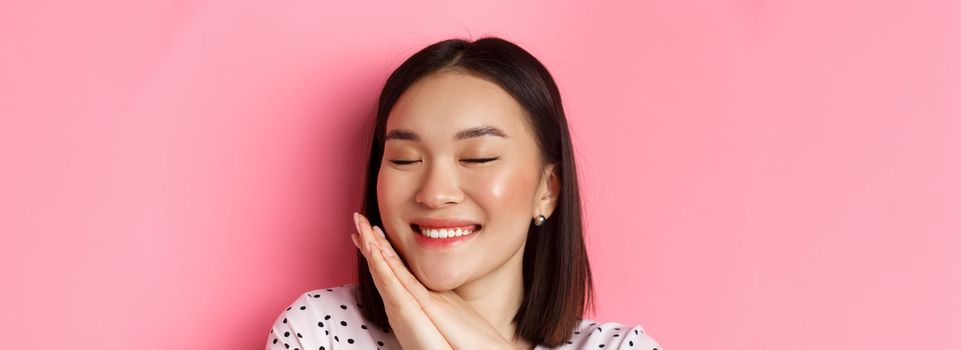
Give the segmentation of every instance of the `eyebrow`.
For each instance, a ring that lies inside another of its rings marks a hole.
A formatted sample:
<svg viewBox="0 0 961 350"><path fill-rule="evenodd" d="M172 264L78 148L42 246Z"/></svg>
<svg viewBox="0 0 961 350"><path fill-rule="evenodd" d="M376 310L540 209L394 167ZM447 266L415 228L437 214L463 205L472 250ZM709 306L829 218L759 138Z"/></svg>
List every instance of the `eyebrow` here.
<svg viewBox="0 0 961 350"><path fill-rule="evenodd" d="M501 130L492 126L480 126L466 129L460 131L455 134L454 139L455 141L484 136L496 136L504 138L508 136ZM411 130L403 129L393 129L385 135L385 142L389 140L397 140L420 141L420 136Z"/></svg>

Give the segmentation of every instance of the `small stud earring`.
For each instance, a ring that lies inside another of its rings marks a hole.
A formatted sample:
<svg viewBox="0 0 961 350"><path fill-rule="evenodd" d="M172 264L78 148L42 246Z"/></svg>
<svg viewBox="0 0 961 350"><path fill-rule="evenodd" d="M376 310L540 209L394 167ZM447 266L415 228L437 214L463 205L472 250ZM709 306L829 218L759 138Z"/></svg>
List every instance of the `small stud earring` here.
<svg viewBox="0 0 961 350"><path fill-rule="evenodd" d="M546 217L542 215L538 215L534 220L535 227L536 226L540 226L546 221Z"/></svg>

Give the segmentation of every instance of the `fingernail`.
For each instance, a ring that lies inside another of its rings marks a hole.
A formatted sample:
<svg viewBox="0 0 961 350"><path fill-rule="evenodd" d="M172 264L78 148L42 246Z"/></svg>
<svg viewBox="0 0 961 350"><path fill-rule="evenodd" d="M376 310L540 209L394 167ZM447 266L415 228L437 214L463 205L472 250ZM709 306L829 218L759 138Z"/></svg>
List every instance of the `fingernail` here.
<svg viewBox="0 0 961 350"><path fill-rule="evenodd" d="M386 239L386 236L384 232L377 226L373 227L382 238Z"/></svg>
<svg viewBox="0 0 961 350"><path fill-rule="evenodd" d="M359 225L359 220L358 213L356 212L353 213L353 219L356 227L357 226Z"/></svg>

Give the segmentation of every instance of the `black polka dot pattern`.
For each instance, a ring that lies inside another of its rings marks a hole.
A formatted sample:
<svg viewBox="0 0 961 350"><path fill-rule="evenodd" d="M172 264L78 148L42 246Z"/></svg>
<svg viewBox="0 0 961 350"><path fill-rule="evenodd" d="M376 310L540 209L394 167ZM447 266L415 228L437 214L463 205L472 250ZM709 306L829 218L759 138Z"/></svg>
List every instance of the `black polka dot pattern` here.
<svg viewBox="0 0 961 350"><path fill-rule="evenodd" d="M390 329L382 329L370 325L360 314L360 306L353 295L357 284L349 284L337 287L312 290L303 294L291 303L277 318L268 335L265 350L315 349L324 350L349 349L375 349L388 350L401 348ZM662 347L638 325L633 327L613 322L600 323L592 320L583 320L568 340L554 349L625 349L658 350ZM534 350L550 349L539 344Z"/></svg>

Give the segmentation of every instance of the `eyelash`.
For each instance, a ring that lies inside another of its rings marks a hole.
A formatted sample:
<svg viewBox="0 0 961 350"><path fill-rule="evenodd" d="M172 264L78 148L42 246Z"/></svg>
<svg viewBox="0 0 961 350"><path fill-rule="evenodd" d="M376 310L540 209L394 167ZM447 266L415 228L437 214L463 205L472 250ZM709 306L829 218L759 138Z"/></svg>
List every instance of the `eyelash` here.
<svg viewBox="0 0 961 350"><path fill-rule="evenodd" d="M499 159L499 157L495 157L493 158L485 158L471 159L467 159L463 160L468 162L480 164L486 163ZM391 160L392 163L396 165L408 165L415 162L417 161L395 160Z"/></svg>

